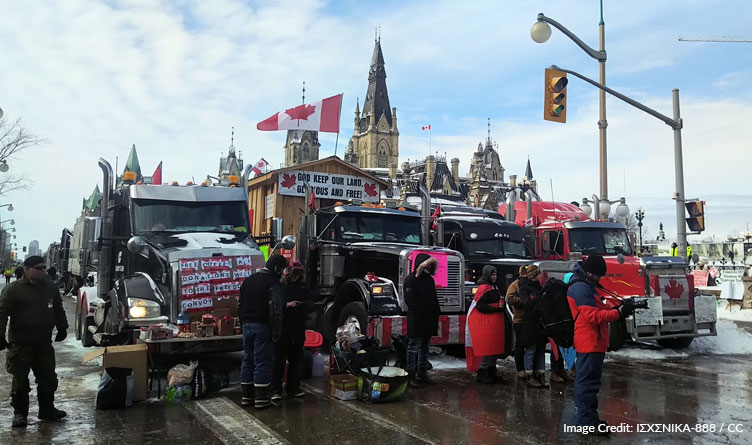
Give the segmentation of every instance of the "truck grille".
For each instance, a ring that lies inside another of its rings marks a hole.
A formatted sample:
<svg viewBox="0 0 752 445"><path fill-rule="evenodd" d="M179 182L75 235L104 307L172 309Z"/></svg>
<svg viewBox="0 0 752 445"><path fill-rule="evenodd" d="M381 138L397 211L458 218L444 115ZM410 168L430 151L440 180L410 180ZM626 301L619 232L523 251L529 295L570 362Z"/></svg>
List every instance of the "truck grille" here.
<svg viewBox="0 0 752 445"><path fill-rule="evenodd" d="M461 262L459 258L455 256L448 257L448 280L447 287L437 289L437 295L439 303L442 307L442 311L455 310L459 309L461 297L460 287L461 285Z"/></svg>

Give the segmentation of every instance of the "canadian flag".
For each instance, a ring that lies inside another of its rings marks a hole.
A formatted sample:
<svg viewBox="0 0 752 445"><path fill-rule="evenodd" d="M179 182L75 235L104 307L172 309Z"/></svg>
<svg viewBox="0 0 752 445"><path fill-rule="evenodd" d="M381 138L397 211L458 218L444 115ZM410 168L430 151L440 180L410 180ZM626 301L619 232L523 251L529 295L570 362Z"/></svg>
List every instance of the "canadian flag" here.
<svg viewBox="0 0 752 445"><path fill-rule="evenodd" d="M339 123L342 101L342 93L310 104L303 104L277 113L265 120L257 124L257 129L263 131L271 131L300 129L324 132L339 133Z"/></svg>
<svg viewBox="0 0 752 445"><path fill-rule="evenodd" d="M262 174L263 170L268 166L268 162L263 158L261 158L254 166L252 169L256 176Z"/></svg>
<svg viewBox="0 0 752 445"><path fill-rule="evenodd" d="M421 129L424 130L431 130L431 126L430 124L426 126L422 126Z"/></svg>
<svg viewBox="0 0 752 445"><path fill-rule="evenodd" d="M152 176L152 183L156 185L161 185L162 183L162 163L161 160L158 166Z"/></svg>

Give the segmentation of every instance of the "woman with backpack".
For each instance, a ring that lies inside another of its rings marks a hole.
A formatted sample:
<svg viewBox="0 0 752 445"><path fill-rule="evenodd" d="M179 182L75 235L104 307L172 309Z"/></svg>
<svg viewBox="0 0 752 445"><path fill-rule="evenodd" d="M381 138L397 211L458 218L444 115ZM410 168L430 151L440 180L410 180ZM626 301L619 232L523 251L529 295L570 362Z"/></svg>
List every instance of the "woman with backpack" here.
<svg viewBox="0 0 752 445"><path fill-rule="evenodd" d="M545 374L545 351L547 336L536 310L536 300L542 296L542 286L540 280L541 270L535 265L531 265L526 268L526 275L520 278L519 283L520 300L525 310L525 318L523 322L522 337L525 348L524 362L528 386L542 388L549 387Z"/></svg>
<svg viewBox="0 0 752 445"><path fill-rule="evenodd" d="M469 371L477 369L477 383L487 384L500 383L504 380L497 372L496 365L497 359L505 353L506 325L505 317L506 303L496 284L498 276L496 268L490 265L485 265L482 271L482 277L478 282L479 286L469 310L467 318L466 358Z"/></svg>

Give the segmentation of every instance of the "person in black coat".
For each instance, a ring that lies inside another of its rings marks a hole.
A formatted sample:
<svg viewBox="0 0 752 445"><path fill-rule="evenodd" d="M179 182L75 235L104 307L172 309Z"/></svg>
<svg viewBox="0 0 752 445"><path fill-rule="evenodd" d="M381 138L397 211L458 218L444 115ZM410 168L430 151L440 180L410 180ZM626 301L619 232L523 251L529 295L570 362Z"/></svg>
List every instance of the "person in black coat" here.
<svg viewBox="0 0 752 445"><path fill-rule="evenodd" d="M288 262L282 255L274 254L269 257L264 268L245 279L241 286L238 311L242 327L244 355L241 364L240 375L242 395L241 405L246 406L252 404L258 409L268 407L271 403L270 385L273 354L272 325L275 315L270 312L271 292L272 287L278 284L280 277Z"/></svg>
<svg viewBox="0 0 752 445"><path fill-rule="evenodd" d="M519 290L520 298L525 310L525 316L522 333L525 350L524 363L529 387L549 387L545 375L545 349L547 337L536 308L537 301L542 295L542 287L539 281L540 269L535 265L531 265L526 268L526 275L519 280Z"/></svg>
<svg viewBox="0 0 752 445"><path fill-rule="evenodd" d="M309 291L305 284L305 269L301 263L295 262L285 270L278 286L274 288L272 292L281 292L282 301L284 306L281 336L275 343L275 355L272 376L272 384L273 390L272 401L282 400L282 384L285 371L285 364L287 363L287 377L285 389L288 396L295 397L302 397L306 394L301 388L300 383L301 367L303 359L305 338L305 326L307 317L312 305Z"/></svg>
<svg viewBox="0 0 752 445"><path fill-rule="evenodd" d="M408 307L407 319L408 327L407 370L410 377L409 382L410 386L419 387L421 383L426 384L432 383L428 377L426 368L428 348L431 337L437 334L440 310L433 275L436 271L437 263L436 259L427 254L422 253L416 256L413 265L413 272L406 277L404 283L405 301Z"/></svg>

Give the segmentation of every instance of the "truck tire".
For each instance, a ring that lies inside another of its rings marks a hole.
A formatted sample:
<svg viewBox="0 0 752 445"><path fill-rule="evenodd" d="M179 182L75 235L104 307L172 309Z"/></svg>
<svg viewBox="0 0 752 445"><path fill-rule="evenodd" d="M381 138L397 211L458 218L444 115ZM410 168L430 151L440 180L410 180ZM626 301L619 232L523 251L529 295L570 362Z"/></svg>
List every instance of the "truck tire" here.
<svg viewBox="0 0 752 445"><path fill-rule="evenodd" d="M622 318L616 321L609 323L609 351L615 351L621 348L628 339L628 335L625 322Z"/></svg>
<svg viewBox="0 0 752 445"><path fill-rule="evenodd" d="M75 314L75 320L74 324L75 336L76 340L81 340L80 321L80 312L79 303L77 302Z"/></svg>
<svg viewBox="0 0 752 445"><path fill-rule="evenodd" d="M83 347L89 347L94 346L94 342L93 335L88 328L90 324L86 315L82 310L79 313L78 321L79 331L78 336L81 341Z"/></svg>
<svg viewBox="0 0 752 445"><path fill-rule="evenodd" d="M337 318L337 323L335 327L335 332L337 327L342 326L349 319L354 317L358 322L360 324L361 334L367 335L368 315L364 303L360 302L350 302L343 307Z"/></svg>
<svg viewBox="0 0 752 445"><path fill-rule="evenodd" d="M681 338L659 339L658 338L657 343L664 348L671 349L683 349L687 348L691 344L695 337L679 337Z"/></svg>

